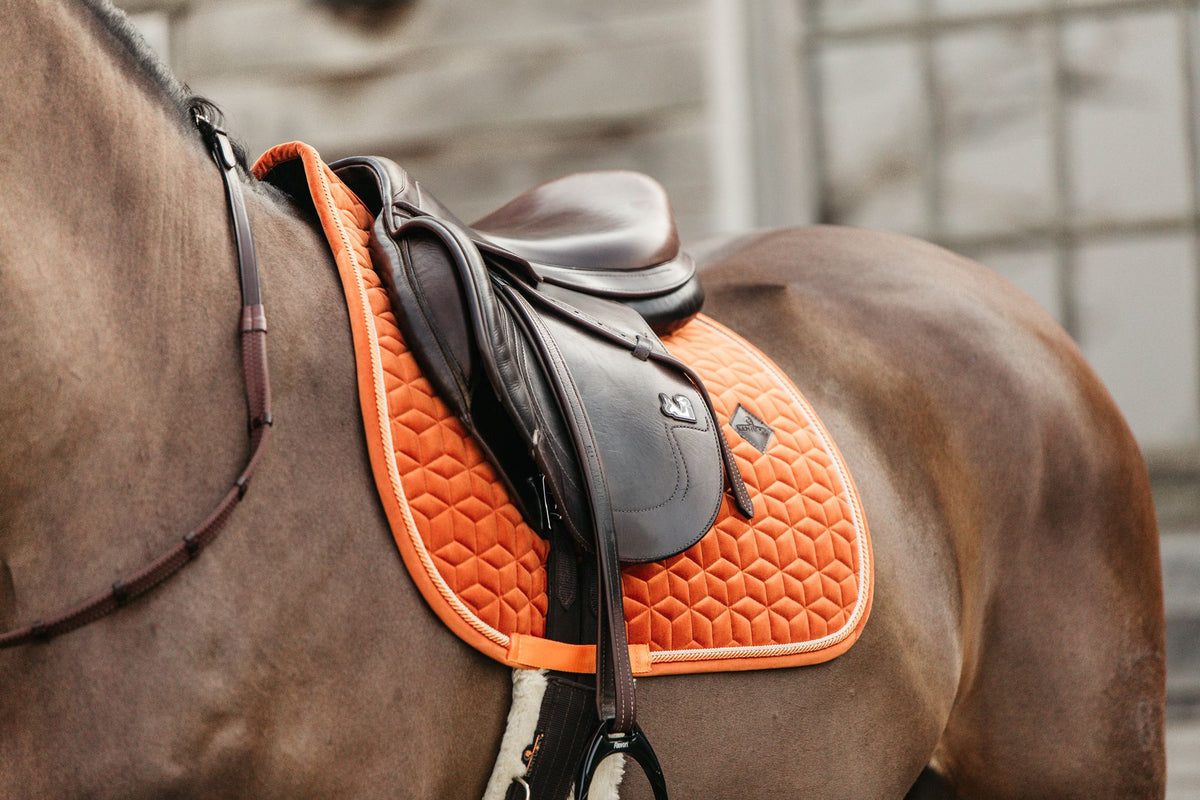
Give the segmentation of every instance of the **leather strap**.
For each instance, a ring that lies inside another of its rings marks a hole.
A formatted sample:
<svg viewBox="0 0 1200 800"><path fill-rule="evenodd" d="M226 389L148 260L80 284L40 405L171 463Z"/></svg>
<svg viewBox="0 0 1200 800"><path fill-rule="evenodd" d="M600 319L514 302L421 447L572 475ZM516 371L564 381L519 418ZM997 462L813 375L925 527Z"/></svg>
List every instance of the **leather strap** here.
<svg viewBox="0 0 1200 800"><path fill-rule="evenodd" d="M627 644L614 520L606 476L594 435L583 402L570 379L568 370L557 352L547 347L542 354L554 377L555 389L578 454L595 533L595 546L601 595L597 653L597 709L600 718L613 720L612 730L620 733L632 731L635 720L635 688ZM462 285L467 293L476 293L491 282L478 250L463 231L449 222L428 216L419 216L403 221L398 232L419 229L437 236L451 253L453 263L466 273ZM476 341L501 341L495 331L504 324L496 306L471 296L469 306L482 312L470 315ZM494 383L505 383L505 376L496 373L498 367L490 361L484 361ZM518 292L510 291L505 294L514 306L527 305L528 301ZM523 316L527 324L539 325L537 315L527 311ZM541 329L535 340L543 343L554 339Z"/></svg>
<svg viewBox="0 0 1200 800"><path fill-rule="evenodd" d="M242 471L219 503L202 522L190 531L172 548L134 574L113 583L110 588L58 615L0 634L0 649L46 640L85 626L116 610L166 580L192 561L201 550L215 540L237 504L241 500L261 456L269 427L273 424L266 347L266 320L261 298L256 255L237 168L236 156L227 134L194 109L193 119L221 173L233 224L238 256L243 307L240 320L241 345L249 421L250 454Z"/></svg>
<svg viewBox="0 0 1200 800"><path fill-rule="evenodd" d="M557 351L546 346L543 356L557 378L555 387L579 456L595 532L595 546L601 595L597 651L597 709L600 719L613 719L613 731L624 733L632 730L635 722L635 686L627 642L615 524L607 478L593 431L583 401L570 377L570 372ZM511 302L518 306L528 302L521 293L511 290L507 294ZM524 315L527 325L541 325L538 316L527 310ZM537 342L542 343L553 342L553 337L543 329L538 331Z"/></svg>

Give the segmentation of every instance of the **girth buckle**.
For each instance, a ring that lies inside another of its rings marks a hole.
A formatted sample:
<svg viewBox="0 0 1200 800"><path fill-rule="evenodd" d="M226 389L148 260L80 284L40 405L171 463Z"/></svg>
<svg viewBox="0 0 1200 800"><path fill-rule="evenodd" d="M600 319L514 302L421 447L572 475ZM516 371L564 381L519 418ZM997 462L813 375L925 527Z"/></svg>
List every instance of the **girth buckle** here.
<svg viewBox="0 0 1200 800"><path fill-rule="evenodd" d="M518 776L513 778L512 783L518 787L518 793L524 792L522 800L531 800L531 788L528 782L522 777Z"/></svg>

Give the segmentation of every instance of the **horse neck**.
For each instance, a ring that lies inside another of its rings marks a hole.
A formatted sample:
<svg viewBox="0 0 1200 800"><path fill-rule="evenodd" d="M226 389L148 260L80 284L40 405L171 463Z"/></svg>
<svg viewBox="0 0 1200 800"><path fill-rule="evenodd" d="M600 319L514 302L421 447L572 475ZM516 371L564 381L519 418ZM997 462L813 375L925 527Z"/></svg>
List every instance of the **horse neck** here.
<svg viewBox="0 0 1200 800"><path fill-rule="evenodd" d="M481 788L503 717L507 674L458 643L426 609L398 561L374 489L361 433L352 346L337 274L319 231L266 194L247 186L246 200L262 273L276 424L252 486L217 542L186 572L115 615L39 648L0 658L0 685L52 686L82 699L60 714L42 713L36 694L8 694L0 706L0 749L22 749L4 735L19 732L48 752L82 752L78 796L97 794L96 786L163 786L187 753L189 790L196 775L220 776L220 793L258 796L254 782L306 769L317 786L357 785L368 776L395 775L397 795L453 778ZM246 415L237 332L240 308L233 240L219 175L176 109L145 89L113 53L86 9L38 0L4 7L5 42L0 51L0 205L0 476L0 629L54 614L138 569L204 518L231 486L247 454ZM0 763L0 784L42 781L41 771L25 775ZM94 747L95 719L111 720L117 735ZM295 743L333 742L311 758ZM468 686L480 696L446 706ZM397 690L399 676L419 690ZM467 729L484 732L460 743Z"/></svg>
<svg viewBox="0 0 1200 800"><path fill-rule="evenodd" d="M75 599L91 571L110 576L137 550L138 536L150 549L168 527L184 532L220 497L246 454L245 408L236 328L240 303L231 229L219 175L175 102L163 96L90 10L74 3L14 3L4 11L6 44L0 56L0 123L6 150L0 158L0 185L5 186L4 214L0 215L0 305L0 349L7 364L0 371L0 459L6 466L0 481L0 565L17 573L62 564L61 587L52 567L38 578L48 598ZM281 212L270 201L250 193L254 226L270 229ZM8 605L0 598L0 623Z"/></svg>

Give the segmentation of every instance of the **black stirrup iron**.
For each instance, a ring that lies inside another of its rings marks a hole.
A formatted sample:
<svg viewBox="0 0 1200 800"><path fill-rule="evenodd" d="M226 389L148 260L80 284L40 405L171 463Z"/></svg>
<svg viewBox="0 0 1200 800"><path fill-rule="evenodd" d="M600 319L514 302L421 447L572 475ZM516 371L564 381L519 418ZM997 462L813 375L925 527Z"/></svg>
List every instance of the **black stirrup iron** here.
<svg viewBox="0 0 1200 800"><path fill-rule="evenodd" d="M576 782L576 800L588 800L591 782L601 762L612 755L627 755L638 763L647 777L653 791L655 800L668 800L668 796L664 774L654 751L641 728L635 722L628 733L612 733L612 720L605 720L598 727L585 753Z"/></svg>

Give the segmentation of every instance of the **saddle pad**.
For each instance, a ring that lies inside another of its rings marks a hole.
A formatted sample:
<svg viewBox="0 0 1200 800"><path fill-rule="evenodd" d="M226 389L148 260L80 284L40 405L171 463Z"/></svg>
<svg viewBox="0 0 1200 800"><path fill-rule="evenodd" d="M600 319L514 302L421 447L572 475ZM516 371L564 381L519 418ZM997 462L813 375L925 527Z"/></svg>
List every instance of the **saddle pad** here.
<svg viewBox="0 0 1200 800"><path fill-rule="evenodd" d="M697 370L707 386L757 511L752 521L739 516L727 495L713 528L693 547L664 561L628 566L623 571L624 606L634 673L646 675L772 668L819 663L841 654L855 642L868 617L872 594L873 569L867 524L851 476L827 431L791 381L757 349L720 324L702 315L662 341L671 352ZM596 666L594 645L569 645L542 638L547 606L547 543L525 524L481 450L434 392L401 338L385 287L372 268L368 247L372 215L308 145L296 142L275 147L260 158L253 171L259 177L281 163L301 158L321 224L335 256L350 315L363 420L373 474L396 544L412 577L432 609L464 642L510 666L593 672Z"/></svg>

